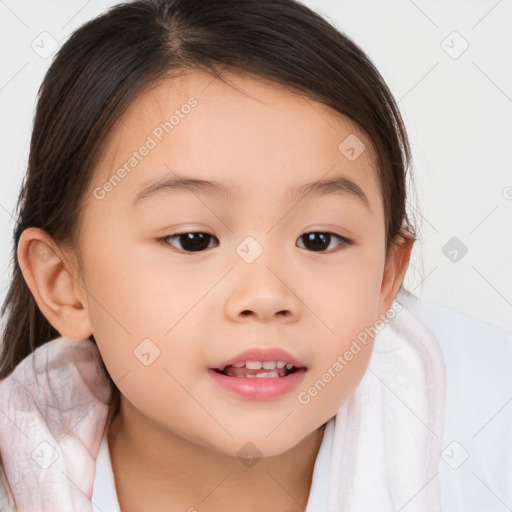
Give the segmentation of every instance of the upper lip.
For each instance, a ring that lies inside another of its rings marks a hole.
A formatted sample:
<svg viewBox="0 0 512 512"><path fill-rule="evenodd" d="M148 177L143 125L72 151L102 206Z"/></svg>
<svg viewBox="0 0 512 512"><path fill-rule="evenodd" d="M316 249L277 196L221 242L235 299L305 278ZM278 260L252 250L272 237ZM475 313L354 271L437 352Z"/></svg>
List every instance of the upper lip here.
<svg viewBox="0 0 512 512"><path fill-rule="evenodd" d="M271 347L267 348L255 348L249 349L212 367L215 369L225 367L236 363L248 361L282 361L288 364L292 364L297 368L305 368L305 365L286 351L276 347Z"/></svg>

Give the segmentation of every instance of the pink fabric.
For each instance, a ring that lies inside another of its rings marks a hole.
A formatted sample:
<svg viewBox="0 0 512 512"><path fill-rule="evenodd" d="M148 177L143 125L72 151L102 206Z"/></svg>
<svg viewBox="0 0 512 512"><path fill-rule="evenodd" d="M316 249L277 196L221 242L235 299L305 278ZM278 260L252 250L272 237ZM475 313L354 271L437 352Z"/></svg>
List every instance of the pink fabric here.
<svg viewBox="0 0 512 512"><path fill-rule="evenodd" d="M18 512L92 512L92 496L96 461L109 412L108 402L111 394L111 385L106 374L96 345L89 340L75 341L60 337L46 343L23 360L8 377L0 382L0 451L6 476L11 488Z"/></svg>

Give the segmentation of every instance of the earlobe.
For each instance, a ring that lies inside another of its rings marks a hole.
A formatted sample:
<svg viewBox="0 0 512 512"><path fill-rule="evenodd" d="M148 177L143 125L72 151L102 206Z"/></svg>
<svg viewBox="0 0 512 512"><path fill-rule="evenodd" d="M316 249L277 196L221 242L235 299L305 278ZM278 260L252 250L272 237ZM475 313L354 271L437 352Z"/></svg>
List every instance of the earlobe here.
<svg viewBox="0 0 512 512"><path fill-rule="evenodd" d="M18 261L25 280L39 308L48 321L61 335L73 340L80 340L88 338L92 333L92 329L84 298L80 291L81 287L69 270L65 262L63 253L52 237L40 228L26 228L20 236L17 252Z"/></svg>
<svg viewBox="0 0 512 512"><path fill-rule="evenodd" d="M415 240L413 235L409 231L402 230L399 237L399 245L393 244L386 262L382 283L381 294L381 304L380 313L385 314L391 307L405 276L408 267L413 246Z"/></svg>

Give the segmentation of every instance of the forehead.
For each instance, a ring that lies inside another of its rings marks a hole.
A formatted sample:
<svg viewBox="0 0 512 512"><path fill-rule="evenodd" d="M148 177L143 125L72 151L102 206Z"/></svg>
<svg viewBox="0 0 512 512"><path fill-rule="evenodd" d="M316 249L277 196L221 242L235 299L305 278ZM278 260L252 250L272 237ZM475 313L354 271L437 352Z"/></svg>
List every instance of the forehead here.
<svg viewBox="0 0 512 512"><path fill-rule="evenodd" d="M368 198L374 215L378 215L382 206L373 155L373 146L364 133L349 119L330 108L303 95L293 93L274 83L252 75L230 72L223 73L229 84L209 74L197 71L187 71L177 76L166 78L149 86L129 107L111 132L97 169L94 185L104 183L121 168L125 169L122 186L116 186L111 198L133 198L148 179L162 177L171 173L189 175L205 180L212 180L225 184L239 199L244 200L257 193L265 194L299 190L302 184L343 175L358 185Z"/></svg>

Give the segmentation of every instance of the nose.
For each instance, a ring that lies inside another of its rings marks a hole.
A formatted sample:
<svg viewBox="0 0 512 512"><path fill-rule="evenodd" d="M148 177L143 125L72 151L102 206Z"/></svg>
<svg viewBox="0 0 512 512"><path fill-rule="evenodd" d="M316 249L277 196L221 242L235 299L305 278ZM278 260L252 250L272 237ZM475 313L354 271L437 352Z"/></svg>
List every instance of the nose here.
<svg viewBox="0 0 512 512"><path fill-rule="evenodd" d="M225 313L233 321L241 322L253 319L262 322L278 321L287 323L296 322L301 313L302 303L294 289L294 283L289 272L282 272L278 269L273 269L264 260L247 265L242 263L242 268L237 269L236 274L232 279L235 283L225 303Z"/></svg>

